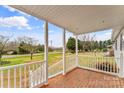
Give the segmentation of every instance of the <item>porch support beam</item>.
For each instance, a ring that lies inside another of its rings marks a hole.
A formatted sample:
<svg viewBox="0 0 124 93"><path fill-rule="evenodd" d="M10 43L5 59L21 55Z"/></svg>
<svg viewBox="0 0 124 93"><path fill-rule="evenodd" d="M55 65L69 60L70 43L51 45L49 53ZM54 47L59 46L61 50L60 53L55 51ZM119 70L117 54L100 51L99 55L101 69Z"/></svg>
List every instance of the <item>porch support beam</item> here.
<svg viewBox="0 0 124 93"><path fill-rule="evenodd" d="M63 30L63 75L67 74L66 73L66 32L64 28Z"/></svg>
<svg viewBox="0 0 124 93"><path fill-rule="evenodd" d="M45 49L44 53L45 67L45 83L47 86L48 82L48 23L49 22L45 21L45 25L44 30L45 30L44 39L44 49Z"/></svg>
<svg viewBox="0 0 124 93"><path fill-rule="evenodd" d="M76 57L76 66L78 66L78 35L75 35L75 42L76 40L75 45Z"/></svg>

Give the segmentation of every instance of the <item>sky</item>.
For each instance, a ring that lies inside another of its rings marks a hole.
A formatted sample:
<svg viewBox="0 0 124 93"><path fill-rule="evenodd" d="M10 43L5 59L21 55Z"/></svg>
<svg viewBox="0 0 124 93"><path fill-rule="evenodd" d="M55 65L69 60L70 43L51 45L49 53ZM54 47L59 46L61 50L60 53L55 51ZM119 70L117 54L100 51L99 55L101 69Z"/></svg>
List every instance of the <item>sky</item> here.
<svg viewBox="0 0 124 93"><path fill-rule="evenodd" d="M44 44L44 20L42 20L32 16L25 13L12 8L8 6L0 6L0 35L12 36L11 40L14 40L18 38L19 37L28 36L26 37L31 37L37 40L40 44ZM62 45L62 33L63 29L56 26L50 23L49 24L49 46L51 46L51 43L50 43L52 40L52 46L57 47L61 47ZM106 30L95 33L96 35L96 40L100 41L101 40L106 40L111 38L111 34L112 30L111 29L107 29L109 30ZM66 34L66 41L69 37L73 37L73 33L67 31Z"/></svg>

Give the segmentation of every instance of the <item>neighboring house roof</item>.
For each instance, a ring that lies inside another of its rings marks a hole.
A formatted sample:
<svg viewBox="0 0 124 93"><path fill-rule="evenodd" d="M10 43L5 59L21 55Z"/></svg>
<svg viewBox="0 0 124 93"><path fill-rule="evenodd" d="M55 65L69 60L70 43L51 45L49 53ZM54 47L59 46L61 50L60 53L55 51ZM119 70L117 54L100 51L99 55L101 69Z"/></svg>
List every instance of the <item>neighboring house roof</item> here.
<svg viewBox="0 0 124 93"><path fill-rule="evenodd" d="M112 46L113 45L108 45L107 48L111 48Z"/></svg>
<svg viewBox="0 0 124 93"><path fill-rule="evenodd" d="M103 6L93 5L88 6L86 5L77 5L79 6L73 5L38 5L12 5L12 7L13 7L27 13L36 17L40 19L43 19L49 21L49 22L66 29L67 30L76 34L82 34L87 33L104 30L106 29L110 29L116 26L118 26L124 23L124 6L119 5L113 6L109 5L107 6L101 5Z"/></svg>

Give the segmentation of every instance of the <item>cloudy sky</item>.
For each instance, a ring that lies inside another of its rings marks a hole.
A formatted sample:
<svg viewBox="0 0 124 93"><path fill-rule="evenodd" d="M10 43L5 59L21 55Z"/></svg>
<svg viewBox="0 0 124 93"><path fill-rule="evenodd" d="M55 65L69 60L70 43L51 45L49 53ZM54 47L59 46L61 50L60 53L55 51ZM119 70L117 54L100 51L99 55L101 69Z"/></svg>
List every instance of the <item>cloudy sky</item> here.
<svg viewBox="0 0 124 93"><path fill-rule="evenodd" d="M43 31L44 21L42 20L40 20L34 17L20 11L18 11L14 9L7 6L0 6L0 35L5 35L9 36L11 35L13 36L12 39L16 39L18 37L26 36L34 38L40 42L42 45L44 42L44 29ZM49 45L51 40L52 41L52 45L57 47L61 47L62 45L62 29L52 24L49 24ZM99 40L106 40L111 38L111 32L112 30L110 29L108 30L107 30L95 33L96 35L96 39ZM71 36L73 36L73 34L69 32L67 32L66 35L66 39L67 39Z"/></svg>

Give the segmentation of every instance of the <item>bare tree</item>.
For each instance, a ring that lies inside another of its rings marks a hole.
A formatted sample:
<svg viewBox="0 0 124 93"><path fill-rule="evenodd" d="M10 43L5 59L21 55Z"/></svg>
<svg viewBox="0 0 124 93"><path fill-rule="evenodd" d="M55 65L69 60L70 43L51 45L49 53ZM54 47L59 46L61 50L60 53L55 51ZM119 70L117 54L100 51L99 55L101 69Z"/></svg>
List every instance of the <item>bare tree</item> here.
<svg viewBox="0 0 124 93"><path fill-rule="evenodd" d="M19 37L18 40L20 43L22 42L26 43L22 46L18 46L30 52L30 59L32 60L34 52L37 50L37 40L34 39L34 38L23 36L25 37Z"/></svg>
<svg viewBox="0 0 124 93"><path fill-rule="evenodd" d="M91 33L87 34L83 34L79 36L79 40L83 43L81 45L83 49L84 52L86 48L87 49L91 51L93 51L93 47L95 39L96 39L96 35L94 33Z"/></svg>
<svg viewBox="0 0 124 93"><path fill-rule="evenodd" d="M6 46L10 38L11 37L0 35L0 63L2 63L2 56L4 52Z"/></svg>

